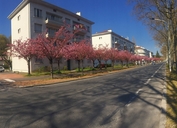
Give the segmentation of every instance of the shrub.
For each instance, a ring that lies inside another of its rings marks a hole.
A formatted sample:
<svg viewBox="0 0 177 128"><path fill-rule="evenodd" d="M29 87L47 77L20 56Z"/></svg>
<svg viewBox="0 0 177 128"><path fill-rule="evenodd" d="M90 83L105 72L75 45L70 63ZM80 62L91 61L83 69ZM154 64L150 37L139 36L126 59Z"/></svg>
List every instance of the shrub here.
<svg viewBox="0 0 177 128"><path fill-rule="evenodd" d="M42 73L43 72L50 72L50 68L48 66L44 66L42 67L41 67L33 71L34 72Z"/></svg>

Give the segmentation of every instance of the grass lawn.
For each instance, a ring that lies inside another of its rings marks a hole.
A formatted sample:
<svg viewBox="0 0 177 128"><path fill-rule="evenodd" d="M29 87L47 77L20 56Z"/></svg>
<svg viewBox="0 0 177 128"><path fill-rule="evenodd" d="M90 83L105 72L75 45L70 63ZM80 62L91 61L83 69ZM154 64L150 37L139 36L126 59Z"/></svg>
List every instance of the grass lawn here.
<svg viewBox="0 0 177 128"><path fill-rule="evenodd" d="M79 73L78 69L72 71L64 70L60 71L60 73L59 73L56 71L54 71L54 77L55 78L51 79L50 74L50 72L41 72L31 73L31 75L25 75L26 77L41 76L48 75L48 78L33 80L20 81L15 83L16 86L26 87L27 86L31 86L42 85L55 83L67 81L79 79L84 78L92 77L100 75L103 75L111 72L115 72L124 70L128 70L137 66L130 66L129 68L125 66L123 67L118 65L116 66L115 67L113 71L112 67L108 67L107 69L103 68L101 71L99 68L95 68L94 70L90 68L85 68L82 73L81 70Z"/></svg>
<svg viewBox="0 0 177 128"><path fill-rule="evenodd" d="M168 70L166 74L167 74L167 117L166 128L177 128L177 74L173 73L169 73Z"/></svg>

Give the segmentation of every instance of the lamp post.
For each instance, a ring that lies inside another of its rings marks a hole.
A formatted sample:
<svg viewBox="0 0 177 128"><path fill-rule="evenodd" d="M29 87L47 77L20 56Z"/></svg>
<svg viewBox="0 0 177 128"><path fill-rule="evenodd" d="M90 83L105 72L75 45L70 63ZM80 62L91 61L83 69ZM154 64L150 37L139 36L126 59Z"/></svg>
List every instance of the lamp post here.
<svg viewBox="0 0 177 128"><path fill-rule="evenodd" d="M167 27L167 32L168 30L167 35L167 51L168 49L167 53L168 51L168 57L167 55L168 58L169 70L171 73L171 55L169 54L171 54L170 50L171 52L170 47L171 41L170 28L169 20L166 22L165 20L153 18L151 20L159 21L165 23Z"/></svg>

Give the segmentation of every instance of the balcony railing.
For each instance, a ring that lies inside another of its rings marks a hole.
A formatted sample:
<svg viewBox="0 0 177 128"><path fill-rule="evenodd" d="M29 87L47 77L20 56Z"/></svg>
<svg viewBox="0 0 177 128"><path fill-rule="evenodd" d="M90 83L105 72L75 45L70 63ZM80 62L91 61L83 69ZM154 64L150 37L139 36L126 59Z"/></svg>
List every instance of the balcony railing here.
<svg viewBox="0 0 177 128"><path fill-rule="evenodd" d="M57 27L61 27L63 25L63 21L57 21L49 19L46 19L45 24L46 22L46 25Z"/></svg>
<svg viewBox="0 0 177 128"><path fill-rule="evenodd" d="M86 27L84 25L80 24L78 25L74 25L73 30L74 31L78 32L76 33L78 34L85 35L87 32Z"/></svg>
<svg viewBox="0 0 177 128"><path fill-rule="evenodd" d="M46 33L46 36L47 38L55 36L53 35L55 34Z"/></svg>

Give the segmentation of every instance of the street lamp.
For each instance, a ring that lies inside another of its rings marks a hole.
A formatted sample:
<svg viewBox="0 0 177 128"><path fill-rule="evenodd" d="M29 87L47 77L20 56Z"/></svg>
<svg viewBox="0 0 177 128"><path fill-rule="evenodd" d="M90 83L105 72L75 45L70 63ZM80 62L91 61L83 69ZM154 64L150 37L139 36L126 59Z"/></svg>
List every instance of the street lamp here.
<svg viewBox="0 0 177 128"><path fill-rule="evenodd" d="M166 21L161 19L151 18L151 20L159 21L165 23L166 24L168 33L167 38L168 39L167 42L168 55L168 59L169 69L171 73L171 56L170 53L171 55L170 50L171 52L170 47L171 39L170 35L171 37L170 32L170 28L169 19L167 23Z"/></svg>

